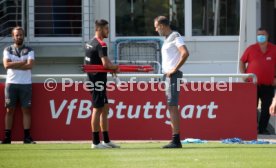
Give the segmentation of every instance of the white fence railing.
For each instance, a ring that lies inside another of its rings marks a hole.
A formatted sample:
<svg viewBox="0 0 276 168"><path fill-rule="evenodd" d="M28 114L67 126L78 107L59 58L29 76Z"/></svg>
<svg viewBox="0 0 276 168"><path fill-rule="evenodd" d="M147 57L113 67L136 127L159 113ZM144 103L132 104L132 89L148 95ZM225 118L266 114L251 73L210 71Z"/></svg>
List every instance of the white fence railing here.
<svg viewBox="0 0 276 168"><path fill-rule="evenodd" d="M255 74L183 74L183 78L224 78L251 78L253 79L253 83L257 83L257 79ZM87 76L87 74L33 74L32 77L35 78L86 78ZM162 78L163 76L163 74L119 74L116 76L123 78ZM0 80L6 79L6 75L0 75ZM109 73L108 76L110 78L112 77Z"/></svg>

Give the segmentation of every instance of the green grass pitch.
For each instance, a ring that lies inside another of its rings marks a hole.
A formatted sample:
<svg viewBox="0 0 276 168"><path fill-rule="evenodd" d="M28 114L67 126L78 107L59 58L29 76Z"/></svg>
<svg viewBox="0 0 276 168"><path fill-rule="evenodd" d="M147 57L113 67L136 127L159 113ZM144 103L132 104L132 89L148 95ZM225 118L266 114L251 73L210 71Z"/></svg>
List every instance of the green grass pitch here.
<svg viewBox="0 0 276 168"><path fill-rule="evenodd" d="M160 142L140 143L136 143L120 143L121 147L120 149L90 149L90 144L86 143L70 143L53 144L47 143L32 145L15 144L9 145L0 145L0 168L148 168L218 168L240 168L276 168L276 145L245 145L237 144L231 145L212 142L213 143L201 144L185 144L182 149L161 149L160 147L166 143Z"/></svg>

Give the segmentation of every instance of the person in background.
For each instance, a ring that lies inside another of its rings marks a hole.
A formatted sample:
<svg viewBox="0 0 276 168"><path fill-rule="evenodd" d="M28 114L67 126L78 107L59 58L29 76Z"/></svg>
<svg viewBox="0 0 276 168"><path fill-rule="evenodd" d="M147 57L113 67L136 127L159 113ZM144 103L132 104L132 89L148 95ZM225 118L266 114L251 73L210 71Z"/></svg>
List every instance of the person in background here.
<svg viewBox="0 0 276 168"><path fill-rule="evenodd" d="M166 36L162 48L162 65L164 76L164 78L168 79L168 86L166 91L167 101L167 107L170 113L171 126L172 130L172 141L168 144L162 147L165 148L183 148L180 139L180 115L178 111L178 106L179 92L177 84L178 84L178 79L181 79L183 75L180 69L187 59L189 55L189 53L186 47L183 37L177 32L172 30L170 26L169 20L164 16L157 16L154 21L154 25L156 32L158 32L160 36Z"/></svg>
<svg viewBox="0 0 276 168"><path fill-rule="evenodd" d="M119 148L120 146L110 141L109 137L108 126L108 111L109 113L108 99L106 94L107 72L98 72L96 73L87 73L89 80L96 86L101 85L102 87L101 89L93 88L89 88L91 92L92 97L93 111L91 118L91 122L92 136L93 141L91 147L92 148ZM102 19L100 20L96 20L95 25L96 30L95 35L90 41L86 43L85 50L86 55L85 56L85 64L90 65L103 65L104 68L116 71L118 70L118 66L111 63L110 59L108 58L107 51L107 45L103 40L108 37L109 33L109 29L108 22ZM100 143L100 139L99 135L100 129L103 135L103 143Z"/></svg>
<svg viewBox="0 0 276 168"><path fill-rule="evenodd" d="M31 112L30 108L32 104L32 89L31 70L34 64L34 52L31 48L24 45L24 32L23 28L19 27L13 28L11 33L14 43L4 49L3 56L3 63L4 67L7 71L7 75L5 87L5 105L6 109L5 120L5 139L0 143L5 144L11 144L11 132L15 110L16 109L17 101L19 100L23 114L23 119L24 135L23 144L35 144L30 134L31 120Z"/></svg>
<svg viewBox="0 0 276 168"><path fill-rule="evenodd" d="M257 32L257 43L250 46L246 49L240 60L240 73L254 73L257 77L257 107L259 99L261 100L261 114L259 118L258 127L258 134L270 134L267 128L270 117L269 108L270 104L271 105L274 94L274 89L273 85L275 73L276 59L276 46L269 42L268 41L269 36L267 31L263 28L259 28ZM252 79L245 79L245 81L250 82Z"/></svg>

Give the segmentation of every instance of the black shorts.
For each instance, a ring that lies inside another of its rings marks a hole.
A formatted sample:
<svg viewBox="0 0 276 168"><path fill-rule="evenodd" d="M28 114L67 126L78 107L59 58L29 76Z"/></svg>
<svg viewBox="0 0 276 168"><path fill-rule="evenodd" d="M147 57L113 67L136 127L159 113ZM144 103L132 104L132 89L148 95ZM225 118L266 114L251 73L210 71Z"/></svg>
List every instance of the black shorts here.
<svg viewBox="0 0 276 168"><path fill-rule="evenodd" d="M7 83L5 86L5 107L9 108L14 107L16 107L17 103L18 99L19 100L21 107L25 108L29 108L31 106L32 92L32 84L11 84Z"/></svg>
<svg viewBox="0 0 276 168"><path fill-rule="evenodd" d="M108 104L108 100L106 92L106 81L103 85L103 88L101 89L95 89L95 88L90 91L92 96L92 103L94 108L99 108L104 107L105 104Z"/></svg>

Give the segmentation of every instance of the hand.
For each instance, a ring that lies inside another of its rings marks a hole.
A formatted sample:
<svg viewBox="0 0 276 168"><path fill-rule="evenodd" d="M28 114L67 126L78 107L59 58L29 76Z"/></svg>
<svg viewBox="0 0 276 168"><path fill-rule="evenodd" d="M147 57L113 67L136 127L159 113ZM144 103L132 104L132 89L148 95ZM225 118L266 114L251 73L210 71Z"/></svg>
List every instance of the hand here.
<svg viewBox="0 0 276 168"><path fill-rule="evenodd" d="M276 86L276 78L274 78L273 83L273 84L271 85Z"/></svg>
<svg viewBox="0 0 276 168"><path fill-rule="evenodd" d="M242 77L242 81L244 82L248 82L249 80L249 78L247 77Z"/></svg>
<svg viewBox="0 0 276 168"><path fill-rule="evenodd" d="M166 72L166 75L167 77L171 77L171 75L175 73L177 70L175 69L170 70L167 74Z"/></svg>
<svg viewBox="0 0 276 168"><path fill-rule="evenodd" d="M119 67L118 65L117 69L115 69L114 73L119 73L120 71Z"/></svg>
<svg viewBox="0 0 276 168"><path fill-rule="evenodd" d="M114 71L115 72L111 72L111 74L113 78L117 77L117 73Z"/></svg>
<svg viewBox="0 0 276 168"><path fill-rule="evenodd" d="M270 106L269 111L271 115L276 115L276 99L274 98L271 105Z"/></svg>

